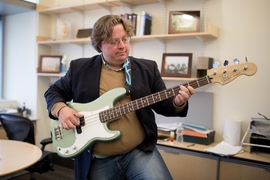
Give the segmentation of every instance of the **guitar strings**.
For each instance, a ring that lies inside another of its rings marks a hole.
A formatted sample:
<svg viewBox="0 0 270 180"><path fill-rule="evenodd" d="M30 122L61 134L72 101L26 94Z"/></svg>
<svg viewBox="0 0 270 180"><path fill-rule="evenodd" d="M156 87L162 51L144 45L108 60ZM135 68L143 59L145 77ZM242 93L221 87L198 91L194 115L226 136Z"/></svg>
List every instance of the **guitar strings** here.
<svg viewBox="0 0 270 180"><path fill-rule="evenodd" d="M132 103L127 103L119 106L113 107L103 111L89 115L84 117L85 119L85 127L86 127L110 121L115 119L122 115L150 105L176 95L180 89L179 85L174 87L170 88L153 94L145 97L140 98L131 102ZM197 88L208 84L211 83L208 76L203 77L181 85L187 86L189 85L193 87L193 88Z"/></svg>

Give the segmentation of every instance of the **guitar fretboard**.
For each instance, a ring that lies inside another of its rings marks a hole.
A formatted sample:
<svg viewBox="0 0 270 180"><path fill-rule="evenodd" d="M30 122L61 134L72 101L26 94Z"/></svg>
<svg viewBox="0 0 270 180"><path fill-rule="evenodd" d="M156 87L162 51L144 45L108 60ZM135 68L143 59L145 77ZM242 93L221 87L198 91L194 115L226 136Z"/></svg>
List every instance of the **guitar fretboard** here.
<svg viewBox="0 0 270 180"><path fill-rule="evenodd" d="M177 95L180 89L180 85L173 87L141 98L137 99L125 104L118 106L99 112L100 120L103 123L107 122L111 120L115 120L115 119L120 117L120 116L151 105ZM188 85L193 87L195 89L206 85L211 83L211 81L209 77L205 76L181 85L188 87Z"/></svg>

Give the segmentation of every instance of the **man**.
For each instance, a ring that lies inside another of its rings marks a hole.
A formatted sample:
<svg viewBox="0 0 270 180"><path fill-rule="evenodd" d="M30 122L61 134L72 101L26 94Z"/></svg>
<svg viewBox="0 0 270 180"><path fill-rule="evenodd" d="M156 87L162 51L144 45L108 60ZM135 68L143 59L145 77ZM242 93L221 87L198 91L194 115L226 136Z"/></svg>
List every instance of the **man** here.
<svg viewBox="0 0 270 180"><path fill-rule="evenodd" d="M153 111L164 116L176 116L185 117L188 110L188 100L196 91L190 86L181 86L179 91L175 92L175 96L166 98L162 101L150 102L150 99L142 99L136 103L137 99L143 98L162 91L166 89L165 85L160 75L157 65L155 61L135 58L129 55L130 46L129 42L133 32L132 25L127 21L116 15L107 15L100 18L95 24L92 31L91 39L92 45L100 54L89 58L82 58L71 61L67 74L50 87L45 94L49 116L60 121L62 128L69 130L74 128L79 125L77 119L85 116L76 112L65 104L71 100L75 103L87 103L92 102L109 91L116 88L123 87L127 88L130 93L116 102L115 107L135 101L134 105L143 106L135 111L129 110L134 108L134 106L127 106L126 111L131 111L122 115L117 120L109 122L107 127L111 130L119 130L121 134L120 138L109 141L97 141L89 150L84 152L75 158L75 178L80 180L85 179L93 180L100 179L110 180L133 179L143 179L168 180L172 178L165 164L156 147L157 135L157 128Z"/></svg>

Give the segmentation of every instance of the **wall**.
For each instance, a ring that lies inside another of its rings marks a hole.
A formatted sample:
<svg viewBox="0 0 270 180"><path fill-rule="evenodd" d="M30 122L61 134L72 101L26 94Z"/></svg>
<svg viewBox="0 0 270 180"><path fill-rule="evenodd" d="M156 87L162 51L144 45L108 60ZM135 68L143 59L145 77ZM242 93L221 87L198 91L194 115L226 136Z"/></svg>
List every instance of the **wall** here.
<svg viewBox="0 0 270 180"><path fill-rule="evenodd" d="M218 132L217 137L221 140L223 122L225 118L230 118L243 121L242 126L242 135L243 135L252 117L259 117L258 112L270 117L270 113L269 109L270 105L270 94L269 96L270 81L266 78L270 77L270 73L269 68L270 64L269 60L270 56L269 46L270 48L270 22L268 18L270 14L268 7L270 7L270 0L264 0L254 1L250 0L209 0L206 7L207 17L208 21L216 25L220 28L220 37L216 40L208 44L205 48L205 54L213 57L222 63L226 58L231 63L234 58L238 58L243 62L245 61L245 57L247 57L249 62L253 62L257 65L258 69L257 73L253 76L249 77L238 77L237 79L223 87L217 84L214 84L206 87L205 91L214 93L214 127Z"/></svg>
<svg viewBox="0 0 270 180"><path fill-rule="evenodd" d="M18 102L18 106L22 107L24 102L26 103L26 107L32 110L33 115L36 116L36 103L37 99L36 94L37 94L36 69L36 45L35 41L36 35L36 11L22 13L18 14L10 15L4 17L5 20L4 29L5 34L4 39L4 86L3 95L4 99L12 100L16 100Z"/></svg>
<svg viewBox="0 0 270 180"><path fill-rule="evenodd" d="M232 63L233 58L237 58L244 62L246 55L250 62L254 62L258 67L258 71L254 76L248 77L243 76L224 86L217 84L212 84L205 87L204 92L214 92L213 127L216 131L216 141L222 141L222 128L224 119L229 118L243 121L242 126L242 136L246 129L251 117L258 117L258 112L270 117L270 113L269 109L270 105L268 90L270 87L270 81L266 78L270 77L269 65L270 29L269 12L270 0L261 0L257 1L249 0L206 0L206 20L216 25L220 30L220 37L215 40L206 40L206 46L196 40L187 41L185 40L181 41L175 40L165 47L160 42L156 41L145 43L143 47L138 44L133 44L132 54L136 56L154 59L160 64L161 62L161 55L164 49L169 52L184 52L191 51L194 55L194 64L193 71L195 71L196 59L199 55L211 56L216 60L222 62L226 59ZM22 105L23 102L35 112L37 111L37 105L43 100L41 96L37 98L36 66L36 47L35 43L36 29L36 14L32 12L18 15L11 15L6 17L5 62L5 72L4 97L8 99L15 99ZM68 55L69 60L82 56L90 56L96 53L87 45L81 49L75 45ZM167 10L192 9L192 4L198 4L198 0L189 1L185 0L174 0ZM157 13L161 11L154 5L145 6L154 14L156 18L154 22L158 23L162 15ZM106 10L96 10L96 11L86 13L93 18L97 18L100 15L110 13ZM49 134L42 129L43 125L50 123L43 120L38 123L39 131L42 135ZM75 29L82 22L75 18L69 17L72 21L77 21L74 25ZM82 26L90 27L94 22L88 21ZM153 29L154 33L162 33L164 30ZM144 7L136 7L135 11L140 11ZM157 53L148 53L153 50ZM202 4L200 4L197 8L201 8ZM63 49L59 48L59 54ZM75 16L81 18L80 14ZM74 49L80 49L75 52ZM60 2L55 1L56 4Z"/></svg>

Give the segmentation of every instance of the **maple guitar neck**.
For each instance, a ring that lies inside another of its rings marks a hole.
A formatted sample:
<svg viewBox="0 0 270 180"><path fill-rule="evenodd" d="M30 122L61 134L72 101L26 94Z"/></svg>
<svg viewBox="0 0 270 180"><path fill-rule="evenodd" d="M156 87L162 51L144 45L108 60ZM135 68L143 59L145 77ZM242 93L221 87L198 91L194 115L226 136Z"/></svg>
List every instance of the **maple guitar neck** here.
<svg viewBox="0 0 270 180"><path fill-rule="evenodd" d="M143 97L122 105L111 108L107 110L102 111L99 113L100 117L100 121L103 123L119 118L120 116L134 111L159 102L179 94L180 86L178 85L176 86L175 86L159 92ZM195 89L206 85L211 83L211 79L207 76L182 84L184 86L191 86Z"/></svg>

